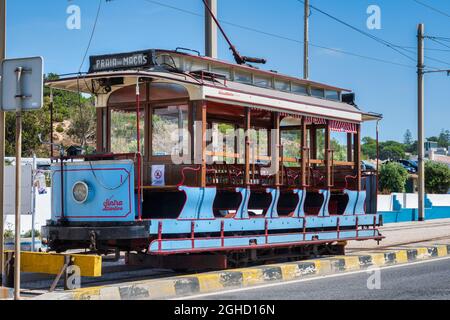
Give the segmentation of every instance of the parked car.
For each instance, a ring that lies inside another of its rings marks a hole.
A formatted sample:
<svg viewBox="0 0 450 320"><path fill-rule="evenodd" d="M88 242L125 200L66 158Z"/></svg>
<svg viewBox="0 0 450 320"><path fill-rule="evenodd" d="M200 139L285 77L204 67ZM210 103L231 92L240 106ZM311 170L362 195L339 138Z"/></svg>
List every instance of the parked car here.
<svg viewBox="0 0 450 320"><path fill-rule="evenodd" d="M418 172L418 168L417 164L409 160L398 160L397 162L401 164L410 174L414 174Z"/></svg>
<svg viewBox="0 0 450 320"><path fill-rule="evenodd" d="M361 170L364 171L376 171L376 166L371 163L366 161L362 161L361 164Z"/></svg>
<svg viewBox="0 0 450 320"><path fill-rule="evenodd" d="M415 169L417 173L418 169L418 165L416 161L410 160L398 160L399 163L405 166L411 167Z"/></svg>

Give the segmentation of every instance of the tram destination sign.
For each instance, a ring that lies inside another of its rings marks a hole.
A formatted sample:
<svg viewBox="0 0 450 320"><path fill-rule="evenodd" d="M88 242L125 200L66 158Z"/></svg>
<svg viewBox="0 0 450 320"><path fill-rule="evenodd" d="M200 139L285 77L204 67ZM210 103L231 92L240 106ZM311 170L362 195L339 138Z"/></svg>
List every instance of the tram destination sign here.
<svg viewBox="0 0 450 320"><path fill-rule="evenodd" d="M90 64L89 73L92 73L106 71L112 71L129 69L144 68L149 68L155 65L154 60L154 50L148 50L146 51L141 51L126 53L112 54L108 55L92 56L90 58Z"/></svg>

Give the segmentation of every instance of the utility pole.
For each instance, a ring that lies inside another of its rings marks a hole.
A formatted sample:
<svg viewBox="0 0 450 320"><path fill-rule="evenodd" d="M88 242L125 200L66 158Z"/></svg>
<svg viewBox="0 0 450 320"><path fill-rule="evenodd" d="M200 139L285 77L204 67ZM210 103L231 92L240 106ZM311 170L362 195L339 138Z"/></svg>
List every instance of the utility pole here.
<svg viewBox="0 0 450 320"><path fill-rule="evenodd" d="M303 62L304 79L309 79L309 21L310 11L309 0L305 0L304 3L305 4L304 11L304 60Z"/></svg>
<svg viewBox="0 0 450 320"><path fill-rule="evenodd" d="M3 286L4 264L4 199L4 169L5 147L5 113L0 110L0 286ZM6 55L6 0L0 0L0 62L5 59Z"/></svg>
<svg viewBox="0 0 450 320"><path fill-rule="evenodd" d="M418 217L419 221L425 221L425 179L424 156L424 66L424 24L419 24L418 29L418 66L417 64L418 72L418 141L418 167L419 183L418 206Z"/></svg>
<svg viewBox="0 0 450 320"><path fill-rule="evenodd" d="M205 8L205 52L206 56L217 59L218 58L217 35L218 37L217 26L212 16L207 8ZM207 4L212 11L213 15L217 17L217 0L207 0Z"/></svg>

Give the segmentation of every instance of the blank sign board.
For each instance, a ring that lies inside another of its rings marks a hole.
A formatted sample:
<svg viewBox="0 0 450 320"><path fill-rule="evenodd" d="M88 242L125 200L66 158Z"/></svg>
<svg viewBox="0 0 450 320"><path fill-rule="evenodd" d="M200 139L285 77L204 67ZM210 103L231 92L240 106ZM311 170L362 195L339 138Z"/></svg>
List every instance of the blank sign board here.
<svg viewBox="0 0 450 320"><path fill-rule="evenodd" d="M33 188L32 165L22 165L21 188L21 215L31 215L32 213ZM4 191L5 195L4 200L4 215L15 215L15 166L5 166L5 172Z"/></svg>
<svg viewBox="0 0 450 320"><path fill-rule="evenodd" d="M2 68L1 72L2 76L1 83L1 107L3 111L16 111L19 106L23 110L34 110L42 108L43 98L43 57L32 57L34 58L10 59L4 60L2 63ZM22 68L22 73L20 83L17 78L19 68ZM20 92L21 98L16 95ZM20 84L20 91L17 90Z"/></svg>

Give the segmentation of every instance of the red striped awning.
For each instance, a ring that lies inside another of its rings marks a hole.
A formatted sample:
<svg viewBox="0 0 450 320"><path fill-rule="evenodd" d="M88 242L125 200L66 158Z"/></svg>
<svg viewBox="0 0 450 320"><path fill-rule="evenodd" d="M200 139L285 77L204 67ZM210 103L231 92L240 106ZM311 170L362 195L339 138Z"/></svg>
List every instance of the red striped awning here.
<svg viewBox="0 0 450 320"><path fill-rule="evenodd" d="M357 133L358 125L354 123L343 122L343 121L330 120L329 123L331 132L332 131L338 132L353 133Z"/></svg>
<svg viewBox="0 0 450 320"><path fill-rule="evenodd" d="M326 119L321 118L309 117L305 117L305 124L308 125L314 124L317 125L325 125L326 123Z"/></svg>
<svg viewBox="0 0 450 320"><path fill-rule="evenodd" d="M302 119L302 116L298 114L288 113L283 112L279 114L281 115L279 116L284 117L288 117L296 119Z"/></svg>

